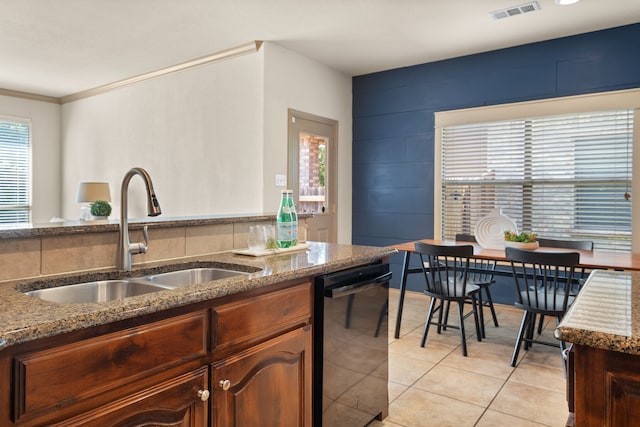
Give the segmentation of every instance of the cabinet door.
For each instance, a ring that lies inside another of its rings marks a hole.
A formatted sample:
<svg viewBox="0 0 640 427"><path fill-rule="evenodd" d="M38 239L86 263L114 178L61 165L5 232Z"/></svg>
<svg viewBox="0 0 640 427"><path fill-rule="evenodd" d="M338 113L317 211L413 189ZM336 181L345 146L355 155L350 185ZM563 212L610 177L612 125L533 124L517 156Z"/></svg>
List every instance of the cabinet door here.
<svg viewBox="0 0 640 427"><path fill-rule="evenodd" d="M575 425L580 427L603 426L612 427L637 425L640 418L640 372L638 368L640 360L640 356L575 345Z"/></svg>
<svg viewBox="0 0 640 427"><path fill-rule="evenodd" d="M209 401L208 382L208 367L204 367L195 371L187 373L104 406L98 409L74 418L52 425L58 427L65 426L126 427L149 426L206 427L208 422L208 405Z"/></svg>
<svg viewBox="0 0 640 427"><path fill-rule="evenodd" d="M306 326L270 340L221 361L213 365L212 378L212 390L213 394L212 409L213 426L218 427L234 426L251 427L294 427L311 426L311 379L312 375L311 326Z"/></svg>

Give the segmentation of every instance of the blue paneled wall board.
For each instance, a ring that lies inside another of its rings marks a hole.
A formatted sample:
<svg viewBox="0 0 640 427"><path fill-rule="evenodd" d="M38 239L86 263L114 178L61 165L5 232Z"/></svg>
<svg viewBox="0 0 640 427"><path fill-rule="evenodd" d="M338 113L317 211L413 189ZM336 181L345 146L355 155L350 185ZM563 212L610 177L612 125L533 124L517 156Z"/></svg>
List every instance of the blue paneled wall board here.
<svg viewBox="0 0 640 427"><path fill-rule="evenodd" d="M380 246L416 239L433 237L434 147L434 112L634 88L640 87L640 23L590 33L366 75L353 77L353 243ZM393 257L392 266L395 287L400 276L401 257ZM498 294L494 298L499 302L512 303L511 295L502 297ZM422 285L410 283L409 288L419 289Z"/></svg>

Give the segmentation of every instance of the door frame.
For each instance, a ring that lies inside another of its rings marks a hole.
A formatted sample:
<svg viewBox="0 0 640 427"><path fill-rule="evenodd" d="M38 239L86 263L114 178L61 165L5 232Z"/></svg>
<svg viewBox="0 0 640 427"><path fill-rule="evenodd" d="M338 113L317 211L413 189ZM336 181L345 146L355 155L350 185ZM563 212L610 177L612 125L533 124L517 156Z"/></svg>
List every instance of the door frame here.
<svg viewBox="0 0 640 427"><path fill-rule="evenodd" d="M294 202L299 203L298 199L299 167L298 163L299 151L298 147L299 141L298 136L294 131L294 118L299 118L305 120L332 127L332 135L330 135L326 169L327 167L328 186L326 190L328 197L329 206L326 207L327 213L333 216L330 236L329 237L329 242L337 242L338 216L338 196L337 191L338 173L337 162L338 140L338 121L293 109L288 109L288 123L287 130L288 158L287 162L288 170L287 174L288 188L294 190ZM307 221L314 221L310 217Z"/></svg>

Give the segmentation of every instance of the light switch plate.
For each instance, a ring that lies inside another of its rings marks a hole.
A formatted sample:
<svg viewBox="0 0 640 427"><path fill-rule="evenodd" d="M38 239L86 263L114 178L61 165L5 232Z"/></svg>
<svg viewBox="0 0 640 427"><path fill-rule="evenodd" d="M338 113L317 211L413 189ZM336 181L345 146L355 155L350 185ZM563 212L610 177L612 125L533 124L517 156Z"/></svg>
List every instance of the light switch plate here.
<svg viewBox="0 0 640 427"><path fill-rule="evenodd" d="M275 185L278 187L286 187L286 175L280 174L276 174L275 177Z"/></svg>

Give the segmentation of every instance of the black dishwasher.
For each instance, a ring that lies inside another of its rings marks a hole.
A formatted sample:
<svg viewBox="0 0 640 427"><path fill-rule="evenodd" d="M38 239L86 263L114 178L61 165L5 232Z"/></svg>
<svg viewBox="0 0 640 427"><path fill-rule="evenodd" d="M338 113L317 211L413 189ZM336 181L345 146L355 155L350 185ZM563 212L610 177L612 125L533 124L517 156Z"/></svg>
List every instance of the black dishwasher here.
<svg viewBox="0 0 640 427"><path fill-rule="evenodd" d="M388 415L388 334L387 330L388 310L388 291L391 274L388 263L378 262L320 276L315 279L314 334L314 427L356 427L365 426L375 419L382 419Z"/></svg>

